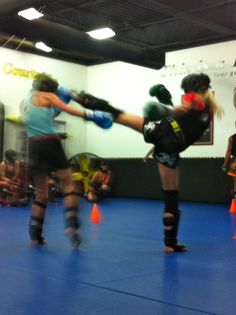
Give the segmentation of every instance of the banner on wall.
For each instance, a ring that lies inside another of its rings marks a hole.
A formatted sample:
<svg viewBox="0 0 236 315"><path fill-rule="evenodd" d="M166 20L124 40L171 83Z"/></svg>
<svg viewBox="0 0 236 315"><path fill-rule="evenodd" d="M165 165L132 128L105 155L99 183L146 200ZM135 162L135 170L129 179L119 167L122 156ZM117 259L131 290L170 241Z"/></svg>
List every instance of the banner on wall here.
<svg viewBox="0 0 236 315"><path fill-rule="evenodd" d="M25 69L16 67L11 63L4 63L2 67L2 72L5 74L9 75L22 77L32 79L38 74L42 73L40 72L38 72L34 70L35 69L29 70ZM49 74L48 74L48 75L52 76Z"/></svg>
<svg viewBox="0 0 236 315"><path fill-rule="evenodd" d="M211 78L211 79L216 78L236 78L236 66L230 67L224 67L213 69L204 69L204 68L200 70L191 70L186 66L187 67L183 67L180 69L174 67L169 69L170 68L165 68L161 70L161 78L179 77L177 76L183 77L191 73L204 73L208 74Z"/></svg>
<svg viewBox="0 0 236 315"><path fill-rule="evenodd" d="M35 77L39 72L37 72L34 70L28 70L20 68L15 67L12 63L5 63L4 65L3 63L2 69L3 73L9 75L18 76L27 78L31 78L31 79Z"/></svg>

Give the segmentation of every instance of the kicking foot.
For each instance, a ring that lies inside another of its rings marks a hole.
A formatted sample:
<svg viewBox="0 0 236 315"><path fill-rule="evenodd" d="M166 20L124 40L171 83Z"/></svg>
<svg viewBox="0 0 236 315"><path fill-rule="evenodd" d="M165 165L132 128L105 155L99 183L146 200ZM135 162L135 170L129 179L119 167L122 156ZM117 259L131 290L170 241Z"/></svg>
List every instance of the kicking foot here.
<svg viewBox="0 0 236 315"><path fill-rule="evenodd" d="M167 253L182 252L186 252L188 249L186 245L182 244L175 244L177 245L169 246L165 246L164 251Z"/></svg>
<svg viewBox="0 0 236 315"><path fill-rule="evenodd" d="M35 240L31 240L30 243L32 246L39 246L46 245L47 244L47 240L45 238L41 237L40 239Z"/></svg>

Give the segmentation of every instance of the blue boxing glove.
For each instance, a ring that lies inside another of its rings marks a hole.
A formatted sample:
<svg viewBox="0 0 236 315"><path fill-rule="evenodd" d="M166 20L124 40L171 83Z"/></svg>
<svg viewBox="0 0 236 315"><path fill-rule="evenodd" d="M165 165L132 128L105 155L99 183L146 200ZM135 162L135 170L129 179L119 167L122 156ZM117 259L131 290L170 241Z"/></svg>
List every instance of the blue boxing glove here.
<svg viewBox="0 0 236 315"><path fill-rule="evenodd" d="M58 87L56 94L60 100L66 104L67 104L71 101L73 96L71 91L64 87ZM54 117L57 117L62 111L58 107L54 106L52 106L53 114Z"/></svg>
<svg viewBox="0 0 236 315"><path fill-rule="evenodd" d="M111 127L113 123L113 119L111 114L106 112L99 111L85 110L85 114L84 119L89 121L93 121L95 124L104 129L107 129Z"/></svg>
<svg viewBox="0 0 236 315"><path fill-rule="evenodd" d="M67 104L72 100L73 96L72 92L68 89L65 87L60 87L62 86L58 87L56 94L62 102L66 103Z"/></svg>

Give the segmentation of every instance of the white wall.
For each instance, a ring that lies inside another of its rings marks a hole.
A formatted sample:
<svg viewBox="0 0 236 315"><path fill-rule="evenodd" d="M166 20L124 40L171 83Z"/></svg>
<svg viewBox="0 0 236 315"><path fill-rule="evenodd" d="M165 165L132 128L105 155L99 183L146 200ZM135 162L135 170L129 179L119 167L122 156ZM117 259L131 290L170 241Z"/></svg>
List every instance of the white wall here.
<svg viewBox="0 0 236 315"><path fill-rule="evenodd" d="M236 40L224 43L205 46L197 48L168 53L166 57L167 61L166 65L175 65L175 70L169 71L164 71L164 69L157 71L120 62L110 63L105 65L93 66L88 69L88 91L109 100L111 104L131 113L142 114L142 108L146 101L151 99L148 94L148 90L153 84L160 83L165 84L172 94L174 103L179 104L182 92L180 88L181 79L187 74L187 69L192 72L201 71L198 68L199 64L199 60L203 60L204 65L209 67L203 71L211 76L212 84L217 100L221 103L225 110L225 115L221 121L215 119L214 124L214 145L192 146L181 155L185 157L224 157L229 135L235 132L235 124L236 113L232 103L233 95L233 90L236 85L236 68L231 68L235 60ZM141 135L125 127L114 125L111 129L104 131L97 128L91 125L88 130L86 142L88 151L95 153L104 157L143 157L150 146L144 142ZM224 68L216 68L220 60L224 60ZM182 65L185 62L184 71Z"/></svg>
<svg viewBox="0 0 236 315"><path fill-rule="evenodd" d="M0 95L0 99L4 104L6 108L6 116L17 116L19 113L19 105L20 101L28 92L31 87L32 82L32 78L23 77L18 75L6 74L3 70L4 65L9 63L13 65L14 68L22 69L30 71L43 72L49 73L59 81L60 85L79 90L82 89L87 89L87 67L71 63L53 59L7 49L1 48L0 51L0 78L1 84ZM69 157L79 152L86 150L85 136L86 132L86 124L81 119L75 118L63 113L59 117L59 119L66 119L67 123L66 130L71 137L66 142L66 150L68 157ZM11 148L15 148L16 136L13 131L19 127L7 126L10 123L6 123L5 141L5 149ZM76 104L72 104L72 106L79 106Z"/></svg>
<svg viewBox="0 0 236 315"><path fill-rule="evenodd" d="M89 67L88 72L88 91L97 96L106 99L113 105L131 113L142 114L142 107L146 100L149 99L148 90L150 86L156 83L156 71L133 65L121 62L116 62L103 65ZM88 130L87 135L87 139L88 151L103 157L138 157L143 156L150 146L143 141L142 135L125 127L114 124L112 128L108 130L103 130L91 125Z"/></svg>

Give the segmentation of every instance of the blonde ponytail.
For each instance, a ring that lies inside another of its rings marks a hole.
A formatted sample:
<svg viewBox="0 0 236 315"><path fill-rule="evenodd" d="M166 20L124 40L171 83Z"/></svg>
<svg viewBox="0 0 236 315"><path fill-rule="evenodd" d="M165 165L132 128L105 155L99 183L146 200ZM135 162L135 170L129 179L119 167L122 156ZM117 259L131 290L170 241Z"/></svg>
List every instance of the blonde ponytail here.
<svg viewBox="0 0 236 315"><path fill-rule="evenodd" d="M223 107L219 104L215 98L214 93L209 89L208 89L201 93L199 93L200 95L207 104L209 105L212 112L215 115L220 119L221 119L224 113L224 111Z"/></svg>

